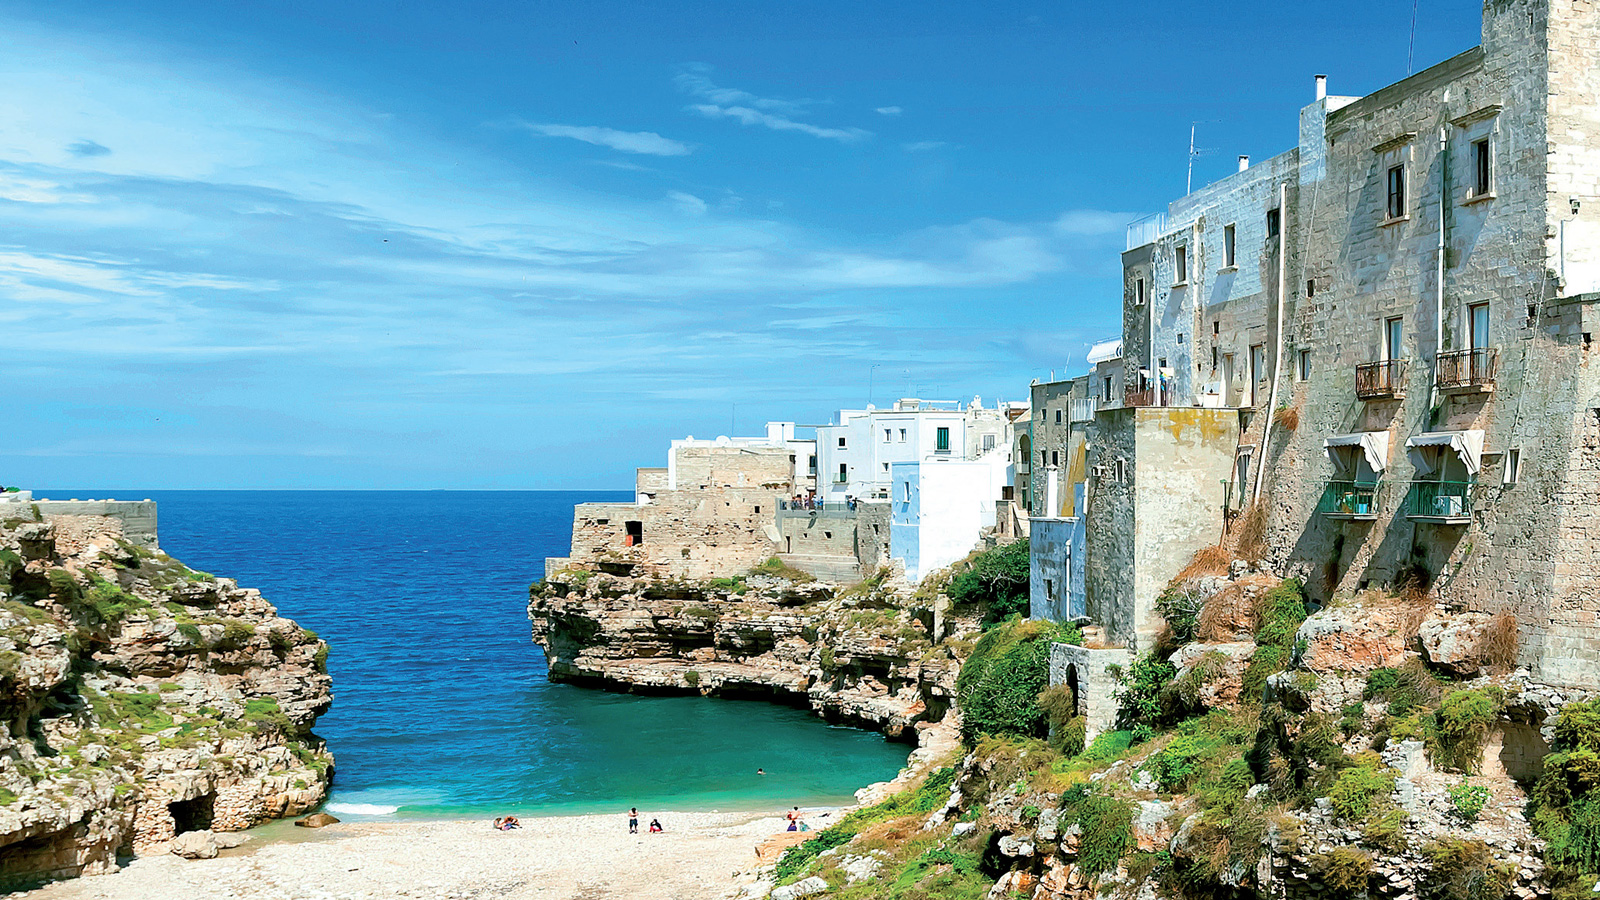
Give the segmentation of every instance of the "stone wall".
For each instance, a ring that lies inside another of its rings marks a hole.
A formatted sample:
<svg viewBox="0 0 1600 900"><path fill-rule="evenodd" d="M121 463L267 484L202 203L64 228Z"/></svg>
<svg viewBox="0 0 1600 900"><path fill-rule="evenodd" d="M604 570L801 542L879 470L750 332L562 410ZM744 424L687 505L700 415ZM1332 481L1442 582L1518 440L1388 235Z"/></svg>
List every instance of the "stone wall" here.
<svg viewBox="0 0 1600 900"><path fill-rule="evenodd" d="M677 490L660 490L649 504L581 504L575 507L570 565L666 577L711 578L741 573L779 553L780 534L775 523L780 500L793 496L793 452L783 448L692 446L675 448Z"/></svg>
<svg viewBox="0 0 1600 900"><path fill-rule="evenodd" d="M1085 717L1086 742L1091 741L1098 735L1114 729L1118 708L1116 692L1120 683L1112 671L1112 667L1124 669L1131 663L1132 655L1126 649L1094 649L1073 644L1055 643L1051 645L1050 664L1050 685L1069 685L1074 691L1076 714Z"/></svg>
<svg viewBox="0 0 1600 900"><path fill-rule="evenodd" d="M33 501L33 505L47 521L63 516L89 516L110 518L119 521L123 538L148 548L157 547L157 503L152 500L130 501L104 500L60 500L42 499Z"/></svg>

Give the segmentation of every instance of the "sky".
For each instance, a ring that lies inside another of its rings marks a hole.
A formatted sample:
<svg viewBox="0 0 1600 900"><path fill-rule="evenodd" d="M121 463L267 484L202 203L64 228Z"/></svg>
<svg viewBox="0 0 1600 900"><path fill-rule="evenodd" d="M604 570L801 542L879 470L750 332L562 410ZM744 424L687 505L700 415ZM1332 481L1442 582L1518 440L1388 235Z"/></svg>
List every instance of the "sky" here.
<svg viewBox="0 0 1600 900"><path fill-rule="evenodd" d="M1107 3L645 2L510 3L503 0L215 3L185 0L0 0L0 395L5 398L0 484L91 488L628 489L635 465L661 465L671 437L759 433L768 419L824 424L834 410L904 397L1025 401L1031 380L1082 373L1088 345L1118 332L1124 226L1183 194L1191 124L1196 127L1195 187L1289 148L1315 73L1329 74L1331 94L1366 94L1479 43L1479 4L1428 0L1411 3Z"/></svg>

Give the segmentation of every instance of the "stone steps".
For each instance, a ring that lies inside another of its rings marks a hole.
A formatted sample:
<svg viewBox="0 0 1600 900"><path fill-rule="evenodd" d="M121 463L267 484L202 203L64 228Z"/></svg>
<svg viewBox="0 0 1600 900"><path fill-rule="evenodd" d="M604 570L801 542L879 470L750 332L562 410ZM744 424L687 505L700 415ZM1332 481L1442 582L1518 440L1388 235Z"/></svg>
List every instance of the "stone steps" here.
<svg viewBox="0 0 1600 900"><path fill-rule="evenodd" d="M858 583L862 577L858 561L853 557L800 554L779 554L779 559L786 564L805 572L820 580L849 584Z"/></svg>

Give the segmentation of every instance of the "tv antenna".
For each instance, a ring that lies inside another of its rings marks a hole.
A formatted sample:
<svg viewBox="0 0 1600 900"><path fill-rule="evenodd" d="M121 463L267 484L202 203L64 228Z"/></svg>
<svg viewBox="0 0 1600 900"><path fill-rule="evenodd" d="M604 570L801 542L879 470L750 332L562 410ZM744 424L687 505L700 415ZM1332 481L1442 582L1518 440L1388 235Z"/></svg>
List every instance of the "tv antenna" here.
<svg viewBox="0 0 1600 900"><path fill-rule="evenodd" d="M1191 134L1188 152L1188 162L1185 194L1192 193L1192 180L1194 160L1198 157L1215 152L1214 148L1200 148L1196 146L1196 129L1199 122L1191 122Z"/></svg>

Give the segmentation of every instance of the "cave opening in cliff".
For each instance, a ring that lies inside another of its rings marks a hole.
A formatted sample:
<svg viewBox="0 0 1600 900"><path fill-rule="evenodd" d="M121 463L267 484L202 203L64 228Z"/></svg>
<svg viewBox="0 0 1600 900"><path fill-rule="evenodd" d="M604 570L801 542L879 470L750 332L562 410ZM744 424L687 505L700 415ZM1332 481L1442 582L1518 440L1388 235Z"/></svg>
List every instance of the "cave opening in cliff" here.
<svg viewBox="0 0 1600 900"><path fill-rule="evenodd" d="M215 793L207 793L188 800L178 801L169 804L169 811L173 819L176 834L210 829L214 816Z"/></svg>

